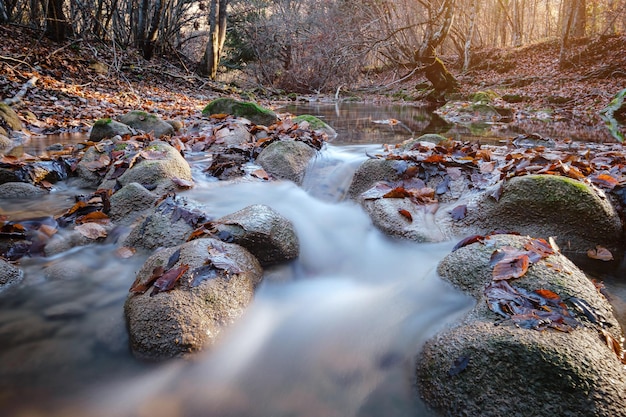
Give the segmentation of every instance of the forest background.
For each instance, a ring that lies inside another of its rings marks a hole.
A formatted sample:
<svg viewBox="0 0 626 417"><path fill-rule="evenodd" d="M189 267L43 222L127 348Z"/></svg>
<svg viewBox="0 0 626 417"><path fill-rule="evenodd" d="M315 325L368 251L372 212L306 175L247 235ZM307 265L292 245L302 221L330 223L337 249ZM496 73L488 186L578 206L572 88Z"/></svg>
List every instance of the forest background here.
<svg viewBox="0 0 626 417"><path fill-rule="evenodd" d="M496 47L517 47L549 40L559 43L559 64L562 68L571 63L570 47L580 38L617 35L624 32L626 25L626 0L244 0L0 0L0 23L13 23L41 30L50 39L63 43L69 38L95 40L112 49L138 48L145 59L150 60L156 55L173 57L188 69L213 79L230 80L233 74L242 73L264 86L294 92L331 92L342 86L354 87L368 77L392 69L401 77L424 67L425 60L433 55L454 56L453 64L466 71L479 62L473 51Z"/></svg>

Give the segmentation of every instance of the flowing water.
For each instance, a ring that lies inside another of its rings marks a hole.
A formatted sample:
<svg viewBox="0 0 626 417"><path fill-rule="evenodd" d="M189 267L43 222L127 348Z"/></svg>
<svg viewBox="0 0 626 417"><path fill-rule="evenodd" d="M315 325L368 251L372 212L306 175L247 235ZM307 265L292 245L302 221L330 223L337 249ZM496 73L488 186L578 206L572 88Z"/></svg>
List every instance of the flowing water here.
<svg viewBox="0 0 626 417"><path fill-rule="evenodd" d="M267 270L253 302L240 320L222 333L219 343L193 360L153 364L139 362L130 355L122 310L128 289L146 256L139 254L126 260L116 256L115 234L102 244L82 247L48 258L23 259L24 281L0 294L0 411L9 416L158 416L343 417L384 417L435 416L419 400L413 382L414 359L425 340L468 310L475 302L439 279L434 268L456 243L420 244L395 240L380 233L358 205L343 199L355 168L382 143L399 142L412 134L399 126L387 126L393 137L363 131L366 139L340 126L338 139L326 146L309 171L302 187L286 182L246 182L224 185L206 178L201 170L206 162L202 155L189 155L197 186L183 194L202 203L208 213L216 218L255 203L267 204L292 221L300 240L301 251L298 260ZM0 201L0 212L14 219L59 213L73 204L72 195L83 193L69 182L58 185L51 195L36 203Z"/></svg>

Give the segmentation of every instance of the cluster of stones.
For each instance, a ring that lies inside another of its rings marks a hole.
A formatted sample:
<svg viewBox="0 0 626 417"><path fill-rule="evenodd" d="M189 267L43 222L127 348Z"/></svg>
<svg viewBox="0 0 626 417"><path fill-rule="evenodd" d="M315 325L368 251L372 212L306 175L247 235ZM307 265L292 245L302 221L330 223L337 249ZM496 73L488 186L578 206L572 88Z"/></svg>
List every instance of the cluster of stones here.
<svg viewBox="0 0 626 417"><path fill-rule="evenodd" d="M420 394L427 403L443 415L491 416L514 415L520 416L577 415L611 416L624 414L626 407L626 374L622 351L611 344L622 339L622 332L610 304L583 272L559 251L529 267L528 272L510 283L530 291L546 289L559 294L581 325L569 332L520 328L489 309L484 289L492 280L492 253L503 246L521 248L532 238L553 239L568 254L575 256L599 245L623 254L623 226L618 202L597 188L584 182L555 175L527 175L505 179L484 190L472 189L469 181L462 176L452 178L436 204L421 204L410 198L369 198L367 191L380 182L399 183L407 163L400 155L418 141L436 142L446 139L435 135L427 135L398 146L393 158L369 158L356 171L348 194L370 214L374 225L389 235L418 242L441 242L474 234L482 236L497 231L520 233L494 235L453 251L438 266L439 275L459 289L475 297L477 304L465 317L427 342L417 359L416 372ZM589 307L587 312L578 311L567 301L573 298L585 300ZM465 213L455 219L450 212L462 203ZM426 185L435 189L440 178L434 176L426 180ZM494 189L498 190L498 198L494 198Z"/></svg>
<svg viewBox="0 0 626 417"><path fill-rule="evenodd" d="M149 280L156 267L164 264L173 252L181 253L175 266L185 265L187 271L173 289L155 294L149 292L130 292L124 310L132 351L138 357L150 360L162 360L191 354L212 345L223 327L235 322L253 298L255 289L262 279L264 267L296 258L299 253L299 242L292 223L270 207L255 204L216 220L198 203L177 194L194 185L190 165L168 139L183 126L173 121L163 121L158 116L139 111L133 111L115 120L99 119L92 128L90 139L95 144L87 148L71 174L77 176L84 187L100 190L111 190L108 213L111 222L104 226L106 232L126 230L116 238L120 248L154 252L136 275L136 284ZM301 142L295 146L279 141L264 149L258 161L273 178L300 181L310 159L316 155L316 150ZM220 143L223 147L249 140L249 128L274 124L278 119L276 114L255 104L226 99L218 99L208 105L203 114L228 113L246 120L242 125L247 129L224 129ZM152 138L143 148L152 151L152 157L139 161L119 176L112 165L104 173L94 170L107 155L105 145L121 150L138 145L126 139L139 134ZM35 185L32 176L20 176L8 168L3 170L0 198L35 199L48 191ZM95 242L93 238L71 229L53 236L45 245L44 254L49 256ZM228 261L234 268L193 284L192 272L212 263L211 250L216 247L220 250L219 259L212 264ZM19 268L5 261L0 261L0 287L18 284L24 275ZM50 276L82 273L71 265L61 265L57 262ZM209 219L213 234L205 234L198 238L191 237L196 227ZM190 215L174 217L173 212L183 212Z"/></svg>

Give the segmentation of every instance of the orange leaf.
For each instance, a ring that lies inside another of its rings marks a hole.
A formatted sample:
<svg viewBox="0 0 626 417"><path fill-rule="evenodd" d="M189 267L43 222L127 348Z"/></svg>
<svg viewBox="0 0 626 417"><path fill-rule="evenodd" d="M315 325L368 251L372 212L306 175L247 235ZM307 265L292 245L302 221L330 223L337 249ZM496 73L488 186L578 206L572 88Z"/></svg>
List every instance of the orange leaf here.
<svg viewBox="0 0 626 417"><path fill-rule="evenodd" d="M524 275L527 271L530 263L528 255L523 252L516 251L516 252L509 253L505 252L504 256L498 260L493 269L493 278L495 281L502 280L507 280L513 278L518 278Z"/></svg>
<svg viewBox="0 0 626 417"><path fill-rule="evenodd" d="M76 218L75 223L78 225L90 222L101 224L107 224L110 222L110 218L104 213L100 211L95 211Z"/></svg>
<svg viewBox="0 0 626 417"><path fill-rule="evenodd" d="M398 209L398 213L404 217L410 222L414 221L413 220L411 213L408 210L404 209Z"/></svg>

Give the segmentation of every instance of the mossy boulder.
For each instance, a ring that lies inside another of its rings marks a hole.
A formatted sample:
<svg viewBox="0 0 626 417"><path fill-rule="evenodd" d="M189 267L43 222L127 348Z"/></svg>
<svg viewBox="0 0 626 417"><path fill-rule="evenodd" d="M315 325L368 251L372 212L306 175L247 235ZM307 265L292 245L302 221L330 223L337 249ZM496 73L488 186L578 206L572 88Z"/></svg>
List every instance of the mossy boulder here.
<svg viewBox="0 0 626 417"><path fill-rule="evenodd" d="M120 122L121 122L131 127L151 134L157 139L165 136L169 136L175 133L174 127L156 115L145 112L144 111L134 110L120 117Z"/></svg>
<svg viewBox="0 0 626 417"><path fill-rule="evenodd" d="M256 258L242 247L212 239L197 239L178 246L162 250L149 257L137 274L136 284L146 284L157 267L165 267L175 254L179 253L172 267L188 267L172 290L151 294L155 287L151 286L144 292L131 292L124 304L132 351L139 359L160 360L187 356L204 349L214 343L223 328L235 322L243 313L253 298L255 288L262 279L262 270Z"/></svg>
<svg viewBox="0 0 626 417"><path fill-rule="evenodd" d="M300 115L293 118L292 121L302 125L305 121L309 129L316 131L321 131L327 134L329 138L334 138L338 133L330 126L322 120L315 116L306 114L304 115Z"/></svg>
<svg viewBox="0 0 626 417"><path fill-rule="evenodd" d="M563 251L580 252L584 253L598 245L613 248L621 246L622 228L619 214L603 192L579 181L565 177L552 175L528 175L512 178L496 186L499 190L482 194L478 200L468 207L468 215L456 225L466 233L488 233L495 230L511 231L543 238L554 237ZM492 196L501 192L498 200Z"/></svg>
<svg viewBox="0 0 626 417"><path fill-rule="evenodd" d="M94 124L89 135L89 141L98 142L104 139L111 138L116 136L133 135L133 130L128 125L108 118L97 119Z"/></svg>
<svg viewBox="0 0 626 417"><path fill-rule="evenodd" d="M442 415L488 417L505 416L536 417L549 415L570 416L623 416L626 408L626 373L618 356L605 342L607 336L619 341L621 332L610 305L584 273L558 251L532 264L523 276L507 281L509 285L529 293L539 290L548 290L559 296L574 326L563 332L550 327L536 329L519 320L507 319L489 309L485 289L493 280L492 256L496 250L511 247L522 250L533 238L511 235L494 235L485 240L461 248L448 255L437 268L440 276L476 298L477 304L457 325L442 332L427 342L418 358L416 369L419 392L425 401ZM573 300L583 300L589 307L586 313L575 308Z"/></svg>
<svg viewBox="0 0 626 417"><path fill-rule="evenodd" d="M209 116L213 114L229 114L238 117L246 118L255 124L269 126L275 123L278 119L277 115L272 110L264 108L253 102L240 101L230 98L219 98L212 101L203 109L202 114L206 116Z"/></svg>

